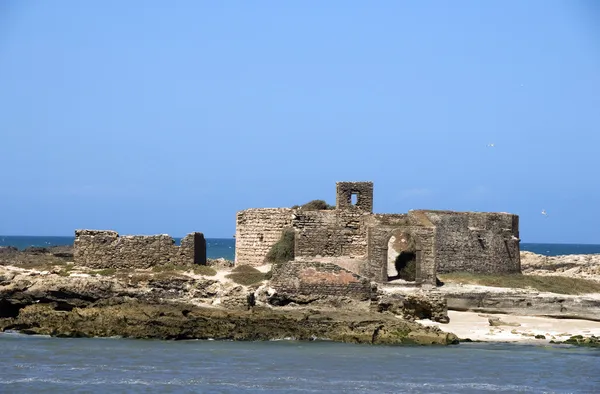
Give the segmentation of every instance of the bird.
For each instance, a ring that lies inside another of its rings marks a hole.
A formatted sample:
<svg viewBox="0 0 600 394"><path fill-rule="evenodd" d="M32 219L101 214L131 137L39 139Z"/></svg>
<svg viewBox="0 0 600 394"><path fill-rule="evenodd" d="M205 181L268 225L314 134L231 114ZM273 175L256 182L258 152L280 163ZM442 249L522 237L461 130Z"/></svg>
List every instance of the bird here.
<svg viewBox="0 0 600 394"><path fill-rule="evenodd" d="M545 209L542 209L541 214L545 216L546 217L547 217L547 213Z"/></svg>
<svg viewBox="0 0 600 394"><path fill-rule="evenodd" d="M494 147L496 145L493 143L491 143L486 146L490 147Z"/></svg>

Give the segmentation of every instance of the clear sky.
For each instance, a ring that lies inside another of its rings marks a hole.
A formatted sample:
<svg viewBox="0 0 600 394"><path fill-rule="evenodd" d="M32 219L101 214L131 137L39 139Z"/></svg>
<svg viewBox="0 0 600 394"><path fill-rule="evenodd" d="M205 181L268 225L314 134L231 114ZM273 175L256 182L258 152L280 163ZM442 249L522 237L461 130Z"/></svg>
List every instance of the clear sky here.
<svg viewBox="0 0 600 394"><path fill-rule="evenodd" d="M192 231L203 231L208 238L233 236L236 212L247 208L289 206L320 198L335 204L335 181L374 181L376 212L405 212L411 209L439 209L512 212L520 215L522 242L600 243L600 4L594 1L257 1L33 1L7 0L0 1L0 235L72 235L75 228L113 229L123 234L167 233L176 237Z"/></svg>

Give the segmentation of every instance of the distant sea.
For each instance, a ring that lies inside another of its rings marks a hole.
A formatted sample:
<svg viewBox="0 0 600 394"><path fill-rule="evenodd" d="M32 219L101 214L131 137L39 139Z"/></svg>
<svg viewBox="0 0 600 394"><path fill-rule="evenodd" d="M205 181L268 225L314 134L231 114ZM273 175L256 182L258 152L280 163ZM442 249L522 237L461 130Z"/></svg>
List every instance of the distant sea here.
<svg viewBox="0 0 600 394"><path fill-rule="evenodd" d="M521 251L528 251L544 255L551 256L573 254L600 254L600 244L571 244L549 243L520 243ZM45 247L67 245L72 245L74 240L73 236L4 236L0 235L0 246L13 246L21 250L31 246ZM234 260L235 254L235 238L207 238L207 257L212 259L223 258L230 260ZM182 238L174 238L178 245Z"/></svg>
<svg viewBox="0 0 600 394"><path fill-rule="evenodd" d="M42 247L72 245L74 241L74 236L6 236L0 235L0 246L13 246L21 250L31 246ZM235 238L207 238L207 257L212 259L223 258L230 260L234 260L235 256ZM174 238L178 246L182 238Z"/></svg>

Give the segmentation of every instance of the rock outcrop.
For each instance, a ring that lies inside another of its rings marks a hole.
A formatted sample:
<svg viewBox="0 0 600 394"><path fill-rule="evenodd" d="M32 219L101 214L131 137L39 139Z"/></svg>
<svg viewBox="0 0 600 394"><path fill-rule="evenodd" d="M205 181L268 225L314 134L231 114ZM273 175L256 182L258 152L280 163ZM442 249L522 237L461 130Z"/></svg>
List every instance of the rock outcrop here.
<svg viewBox="0 0 600 394"><path fill-rule="evenodd" d="M400 292L392 293L380 292L377 302L377 310L380 312L388 311L396 315L400 315L407 320L429 319L436 322L445 323L449 322L447 303L444 297L437 292L429 291L415 291L417 292L398 293Z"/></svg>
<svg viewBox="0 0 600 394"><path fill-rule="evenodd" d="M568 276L578 278L595 280L600 281L600 254L574 255L548 256L538 254L530 252L522 251L520 255L521 259L521 266L523 274L542 275L549 275Z"/></svg>
<svg viewBox="0 0 600 394"><path fill-rule="evenodd" d="M442 295L447 301L448 309L459 311L469 311L487 313L500 313L529 316L542 316L546 317L580 319L596 321L600 321L600 295L563 295L551 293L541 293L536 291L521 289L491 288L487 287L465 285L461 286L453 285L445 285L439 289Z"/></svg>
<svg viewBox="0 0 600 394"><path fill-rule="evenodd" d="M269 292L267 285L250 287L240 285L217 278L205 277L187 272L119 272L109 275L75 272L64 266L48 271L40 271L0 266L0 330L16 330L24 333L74 337L107 336L118 336L134 338L262 340L290 338L301 340L324 339L343 342L381 344L446 344L457 343L456 336L433 327L427 327L387 314L368 311L368 303L333 307L331 303L314 301L301 307L291 305L276 307L273 298L277 292Z"/></svg>

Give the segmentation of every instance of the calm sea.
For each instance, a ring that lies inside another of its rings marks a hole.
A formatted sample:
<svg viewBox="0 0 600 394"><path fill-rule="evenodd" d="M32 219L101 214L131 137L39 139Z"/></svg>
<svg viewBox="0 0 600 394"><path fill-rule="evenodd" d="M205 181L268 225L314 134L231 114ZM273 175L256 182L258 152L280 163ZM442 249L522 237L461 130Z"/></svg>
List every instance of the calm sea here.
<svg viewBox="0 0 600 394"><path fill-rule="evenodd" d="M5 393L151 393L275 393L284 392L431 393L480 393L484 392L527 393L595 393L600 386L600 350L554 346L538 346L471 343L448 347L405 347L354 345L325 342L274 341L269 342L171 341L112 339L76 339L37 337L5 333L0 335L0 392Z"/></svg>
<svg viewBox="0 0 600 394"><path fill-rule="evenodd" d="M571 254L593 254L600 253L600 245L594 244L556 244L528 243L521 243L521 250L534 252L540 254L551 256ZM62 245L71 245L75 238L71 236L4 236L0 235L0 246L14 246L21 249L31 246L39 246L44 247ZM207 258L223 258L233 260L235 255L235 238L207 238ZM175 238L176 243L179 244L181 238Z"/></svg>

